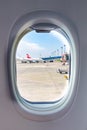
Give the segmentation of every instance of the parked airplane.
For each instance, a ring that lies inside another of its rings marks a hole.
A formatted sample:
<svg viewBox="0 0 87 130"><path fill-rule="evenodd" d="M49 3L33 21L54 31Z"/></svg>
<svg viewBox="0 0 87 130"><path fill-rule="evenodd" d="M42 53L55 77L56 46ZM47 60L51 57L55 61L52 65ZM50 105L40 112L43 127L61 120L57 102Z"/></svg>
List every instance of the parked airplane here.
<svg viewBox="0 0 87 130"><path fill-rule="evenodd" d="M37 63L42 62L42 59L40 58L33 58L28 54L27 53L25 58L22 58L20 59L22 63Z"/></svg>

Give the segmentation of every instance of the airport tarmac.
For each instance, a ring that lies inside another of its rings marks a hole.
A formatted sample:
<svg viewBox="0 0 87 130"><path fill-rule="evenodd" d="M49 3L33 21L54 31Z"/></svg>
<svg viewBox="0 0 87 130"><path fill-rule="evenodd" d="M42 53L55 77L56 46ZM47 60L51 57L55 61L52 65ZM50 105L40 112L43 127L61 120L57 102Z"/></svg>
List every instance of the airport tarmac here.
<svg viewBox="0 0 87 130"><path fill-rule="evenodd" d="M59 100L62 96L63 97L67 90L68 86L67 84L68 82L69 81L64 78L64 74L57 73L57 69L60 68L66 69L66 66L62 66L61 62L57 62L59 61L55 62L49 63L51 62L45 63L25 63L17 62L17 84L20 95L25 99L32 102L47 102Z"/></svg>

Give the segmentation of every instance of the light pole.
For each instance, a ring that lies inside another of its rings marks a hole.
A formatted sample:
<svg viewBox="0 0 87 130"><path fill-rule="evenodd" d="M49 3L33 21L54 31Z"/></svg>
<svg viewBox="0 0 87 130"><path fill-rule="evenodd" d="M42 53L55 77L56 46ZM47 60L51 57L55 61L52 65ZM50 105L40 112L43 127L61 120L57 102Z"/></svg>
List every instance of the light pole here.
<svg viewBox="0 0 87 130"><path fill-rule="evenodd" d="M64 45L64 54L66 51L66 45Z"/></svg>
<svg viewBox="0 0 87 130"><path fill-rule="evenodd" d="M57 49L57 54L59 57L59 49Z"/></svg>
<svg viewBox="0 0 87 130"><path fill-rule="evenodd" d="M61 47L61 57L63 54L63 47Z"/></svg>

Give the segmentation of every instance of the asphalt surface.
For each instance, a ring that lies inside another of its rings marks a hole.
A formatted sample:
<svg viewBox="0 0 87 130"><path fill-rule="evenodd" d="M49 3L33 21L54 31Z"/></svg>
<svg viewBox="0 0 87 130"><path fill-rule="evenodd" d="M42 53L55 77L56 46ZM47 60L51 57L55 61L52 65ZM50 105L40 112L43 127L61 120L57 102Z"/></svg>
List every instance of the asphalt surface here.
<svg viewBox="0 0 87 130"><path fill-rule="evenodd" d="M68 87L67 83L68 81L64 78L65 74L61 74L56 71L60 68L65 69L66 69L66 66L64 66L60 63L62 62L57 62L49 63L51 62L45 63L25 63L17 62L17 84L20 95L25 99L32 102L47 102L59 100L62 96L63 97Z"/></svg>

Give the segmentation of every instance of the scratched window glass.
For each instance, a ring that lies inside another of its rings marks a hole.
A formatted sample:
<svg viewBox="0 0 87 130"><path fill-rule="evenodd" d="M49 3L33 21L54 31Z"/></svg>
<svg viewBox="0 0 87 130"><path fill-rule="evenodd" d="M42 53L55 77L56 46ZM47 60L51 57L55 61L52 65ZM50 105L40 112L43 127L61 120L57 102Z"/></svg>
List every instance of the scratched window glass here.
<svg viewBox="0 0 87 130"><path fill-rule="evenodd" d="M16 52L16 67L17 85L19 93L23 99L24 99L31 102L54 102L59 100L63 98L66 94L68 90L69 83L70 77L70 68L71 62L70 47L70 43L67 37L63 33L55 31L52 31L48 33L43 33L39 32L39 33L35 31L30 31L32 32L29 32L22 37L18 44Z"/></svg>

